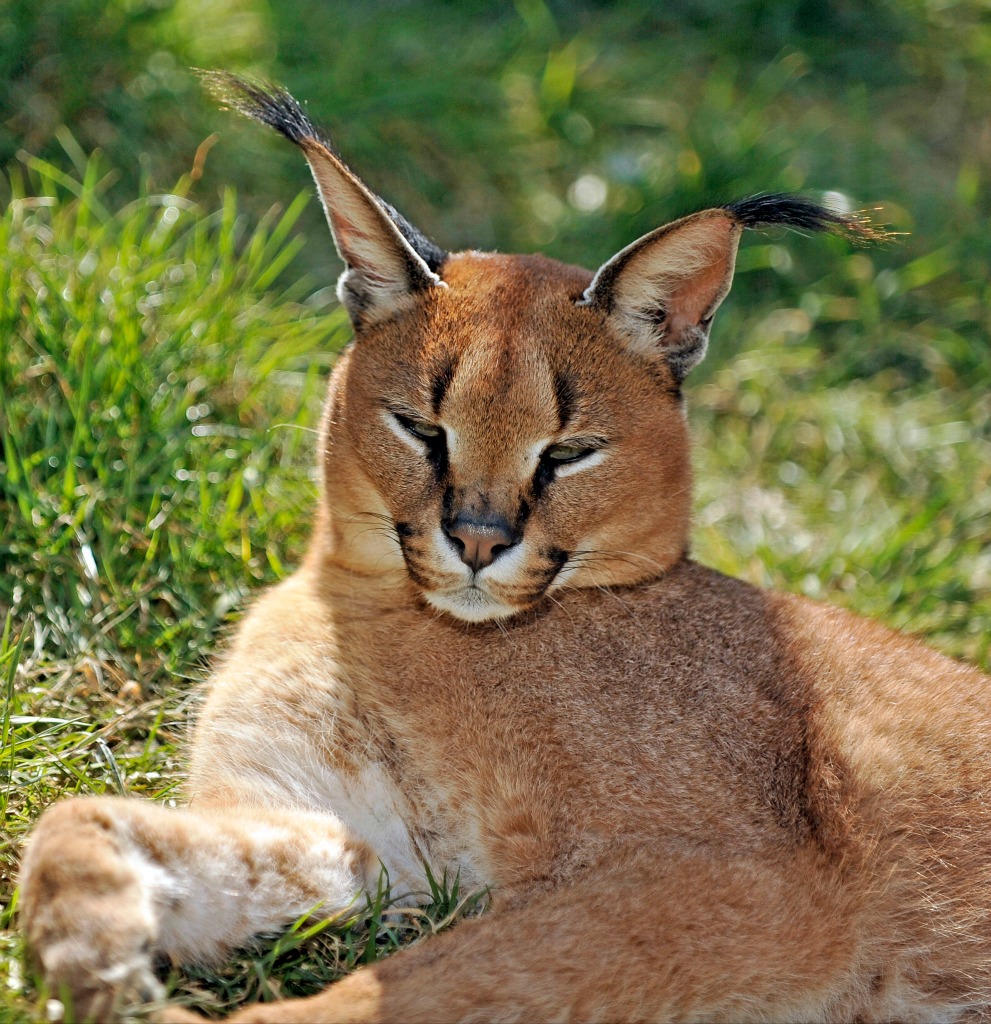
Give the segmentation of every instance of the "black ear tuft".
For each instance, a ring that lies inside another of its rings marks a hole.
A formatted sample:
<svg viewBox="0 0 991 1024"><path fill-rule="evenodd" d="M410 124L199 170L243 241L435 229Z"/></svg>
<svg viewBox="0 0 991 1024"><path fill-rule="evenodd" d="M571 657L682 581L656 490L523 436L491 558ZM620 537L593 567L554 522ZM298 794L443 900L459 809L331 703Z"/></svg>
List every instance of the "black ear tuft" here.
<svg viewBox="0 0 991 1024"><path fill-rule="evenodd" d="M840 214L801 196L779 193L758 195L729 204L723 207L743 228L757 228L774 225L784 225L813 232L830 232L845 235L851 239L865 244L890 239L891 233L874 226L864 213Z"/></svg>
<svg viewBox="0 0 991 1024"><path fill-rule="evenodd" d="M251 80L227 71L206 71L197 69L197 74L214 97L223 104L274 129L300 147L308 141L316 142L341 159L325 135L313 125L298 102L288 91L270 84ZM375 199L410 245L432 272L437 273L447 258L447 252L423 234L389 203L375 194Z"/></svg>
<svg viewBox="0 0 991 1024"><path fill-rule="evenodd" d="M328 140L313 126L297 101L285 89L266 83L250 80L227 71L206 71L197 69L197 74L210 92L219 102L250 118L272 127L298 146L309 139L320 143L334 152Z"/></svg>

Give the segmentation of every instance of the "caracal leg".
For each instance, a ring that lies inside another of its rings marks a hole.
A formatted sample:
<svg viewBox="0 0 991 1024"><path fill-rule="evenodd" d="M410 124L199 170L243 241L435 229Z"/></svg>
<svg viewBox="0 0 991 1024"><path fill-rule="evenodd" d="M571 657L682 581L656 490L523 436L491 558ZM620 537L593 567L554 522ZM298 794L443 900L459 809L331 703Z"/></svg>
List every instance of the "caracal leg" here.
<svg viewBox="0 0 991 1024"><path fill-rule="evenodd" d="M856 900L810 865L769 867L749 861L723 862L704 854L666 856L661 851L614 858L610 866L591 870L581 881L519 902L362 970L312 998L251 1007L232 1018L229 1024L334 1024L401 1021L405 1024L442 1024L446 1022L559 1022L704 1021L708 1022L852 1020L859 1007L851 1003L851 993L871 991L871 945L864 935Z"/></svg>
<svg viewBox="0 0 991 1024"><path fill-rule="evenodd" d="M258 934L278 930L320 904L319 913L331 916L347 912L379 868L368 846L350 836L332 815L265 808L244 803L173 810L132 798L74 798L54 805L43 816L30 841L21 876L21 911L29 942L53 995L68 994L76 1019L108 1020L117 999L152 999L161 991L151 968L156 955L163 954L182 962L213 962Z"/></svg>

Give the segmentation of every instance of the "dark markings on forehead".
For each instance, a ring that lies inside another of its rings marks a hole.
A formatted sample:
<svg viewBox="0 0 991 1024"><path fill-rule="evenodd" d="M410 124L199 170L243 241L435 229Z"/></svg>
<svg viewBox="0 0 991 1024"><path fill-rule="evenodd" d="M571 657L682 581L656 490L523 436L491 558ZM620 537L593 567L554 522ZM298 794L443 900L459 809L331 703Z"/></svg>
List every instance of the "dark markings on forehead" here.
<svg viewBox="0 0 991 1024"><path fill-rule="evenodd" d="M558 373L555 378L554 388L559 424L559 429L563 429L570 420L574 411L577 396L573 377L566 373Z"/></svg>
<svg viewBox="0 0 991 1024"><path fill-rule="evenodd" d="M432 409L435 416L439 415L440 409L448 389L454 377L457 365L457 359L453 356L446 356L434 369L430 385Z"/></svg>

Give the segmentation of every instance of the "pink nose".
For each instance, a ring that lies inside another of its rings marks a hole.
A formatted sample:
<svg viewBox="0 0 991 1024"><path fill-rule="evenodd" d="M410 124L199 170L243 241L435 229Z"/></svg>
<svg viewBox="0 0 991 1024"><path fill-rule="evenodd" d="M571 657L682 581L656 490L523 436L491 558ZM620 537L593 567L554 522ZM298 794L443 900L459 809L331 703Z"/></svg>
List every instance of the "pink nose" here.
<svg viewBox="0 0 991 1024"><path fill-rule="evenodd" d="M513 545L514 540L507 524L501 521L497 524L484 524L459 516L445 531L459 549L460 559L473 570L477 571L490 565L501 552Z"/></svg>

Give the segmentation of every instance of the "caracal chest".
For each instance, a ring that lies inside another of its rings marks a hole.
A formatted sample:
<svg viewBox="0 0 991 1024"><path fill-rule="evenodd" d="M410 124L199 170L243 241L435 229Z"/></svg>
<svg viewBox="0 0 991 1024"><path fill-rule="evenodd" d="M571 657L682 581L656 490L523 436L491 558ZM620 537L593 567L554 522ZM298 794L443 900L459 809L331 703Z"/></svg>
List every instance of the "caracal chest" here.
<svg viewBox="0 0 991 1024"><path fill-rule="evenodd" d="M769 772L791 755L776 725L774 702L760 696L761 680L775 674L774 653L763 637L712 648L688 598L693 568L666 583L615 595L583 594L504 628L468 627L429 615L409 615L333 628L335 642L313 645L298 666L233 689L220 680L197 732L198 765L213 765L209 749L241 737L244 756L227 755L230 771L250 774L276 798L335 814L370 845L390 875L422 889L426 862L436 875L458 873L463 887L489 884L512 888L552 872L558 876L592 863L615 845L668 839L703 843L766 844L768 831L787 831L747 777L765 761ZM727 580L740 593L731 603L738 617L756 592ZM210 781L193 777L194 791Z"/></svg>

